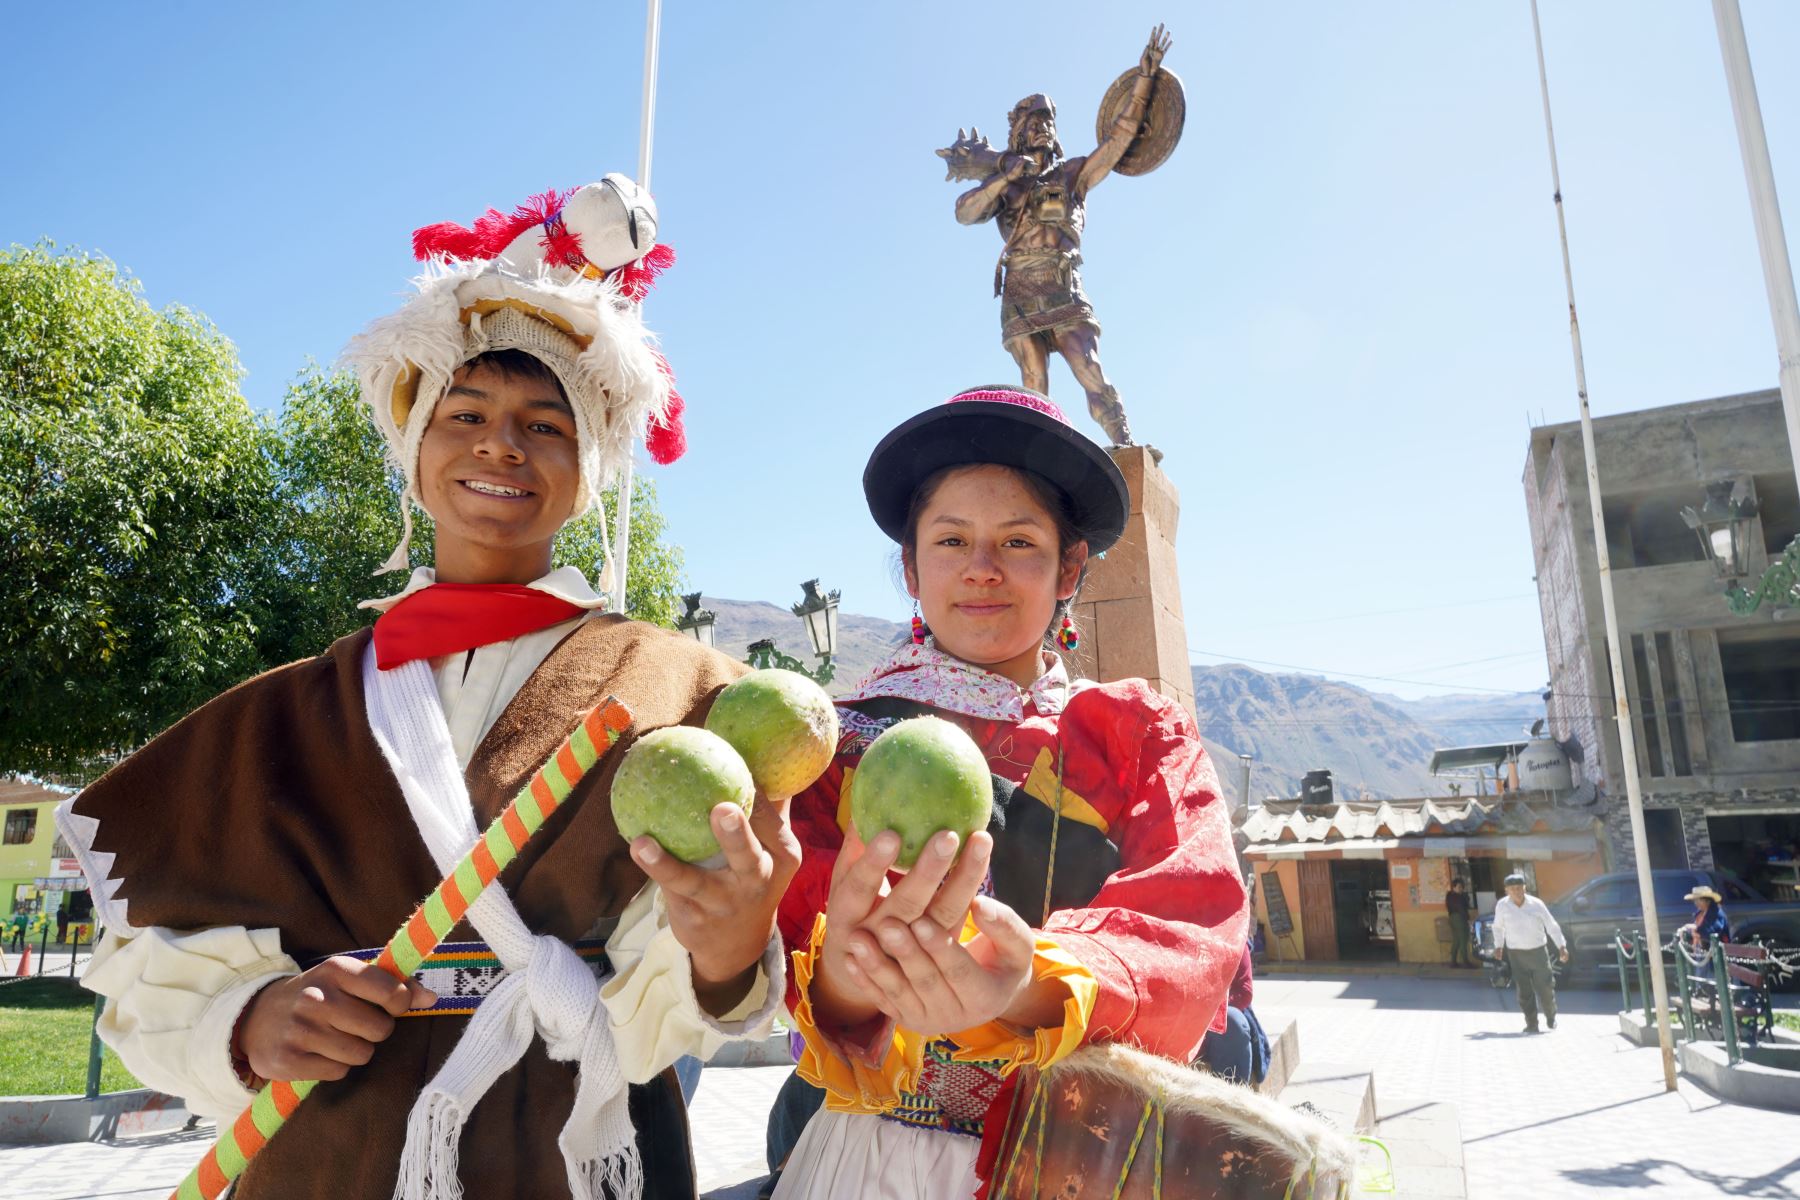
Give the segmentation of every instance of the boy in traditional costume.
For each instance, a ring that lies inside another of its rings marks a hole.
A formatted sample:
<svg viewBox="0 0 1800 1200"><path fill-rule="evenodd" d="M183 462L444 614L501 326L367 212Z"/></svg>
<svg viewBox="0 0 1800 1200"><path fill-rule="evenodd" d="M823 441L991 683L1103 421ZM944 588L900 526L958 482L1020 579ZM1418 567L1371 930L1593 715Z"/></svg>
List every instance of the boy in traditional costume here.
<svg viewBox="0 0 1800 1200"><path fill-rule="evenodd" d="M400 593L367 603L383 615L316 658L271 671L216 698L122 763L58 811L59 827L83 864L106 933L84 982L107 998L99 1032L145 1083L183 1097L193 1112L230 1121L268 1078L325 1080L241 1176L238 1196L320 1198L693 1196L694 1182L684 1111L669 1064L765 1031L785 987L775 908L799 859L781 798L761 798L749 820L722 805L712 816L727 862L709 870L676 862L645 837L629 847L612 820L607 792L622 746L599 761L413 980L403 985L368 961L591 707L611 696L631 712L630 738L663 725L700 722L714 694L744 668L686 638L612 614L577 569L550 569L555 532L598 503L599 491L647 431L660 459L680 437L666 366L650 345L635 302L669 253L654 243L654 206L628 180L615 176L569 195L549 194L513 215L420 230L418 249L433 261L402 310L375 322L346 352L407 489L435 521L436 568L419 567ZM387 569L407 565L405 539Z"/></svg>

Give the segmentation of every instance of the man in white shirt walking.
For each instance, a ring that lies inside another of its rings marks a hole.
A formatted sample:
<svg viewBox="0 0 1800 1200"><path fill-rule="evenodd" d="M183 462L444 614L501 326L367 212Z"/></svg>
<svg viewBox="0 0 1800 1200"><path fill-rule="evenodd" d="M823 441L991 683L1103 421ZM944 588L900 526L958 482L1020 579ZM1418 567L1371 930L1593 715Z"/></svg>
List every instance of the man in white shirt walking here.
<svg viewBox="0 0 1800 1200"><path fill-rule="evenodd" d="M1538 1018L1540 1007L1551 1030L1556 1026L1555 981L1547 943L1555 941L1561 963L1569 959L1566 941L1560 927L1542 900L1527 894L1525 876L1513 872L1504 881L1506 897L1495 906L1493 930L1496 956L1510 965L1520 1006L1526 1022L1525 1033L1540 1033Z"/></svg>

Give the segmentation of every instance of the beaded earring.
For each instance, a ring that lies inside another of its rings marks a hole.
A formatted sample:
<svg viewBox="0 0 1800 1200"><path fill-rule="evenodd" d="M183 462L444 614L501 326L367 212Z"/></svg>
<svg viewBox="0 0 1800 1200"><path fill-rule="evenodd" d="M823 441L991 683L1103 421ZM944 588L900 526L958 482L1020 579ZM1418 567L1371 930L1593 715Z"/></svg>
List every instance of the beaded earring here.
<svg viewBox="0 0 1800 1200"><path fill-rule="evenodd" d="M923 645L929 632L920 615L918 606L915 601L915 609L911 621L911 641L913 645Z"/></svg>
<svg viewBox="0 0 1800 1200"><path fill-rule="evenodd" d="M1056 640L1066 652L1073 652L1078 648L1080 639L1079 632L1069 615L1065 614L1062 619L1061 625L1056 635Z"/></svg>

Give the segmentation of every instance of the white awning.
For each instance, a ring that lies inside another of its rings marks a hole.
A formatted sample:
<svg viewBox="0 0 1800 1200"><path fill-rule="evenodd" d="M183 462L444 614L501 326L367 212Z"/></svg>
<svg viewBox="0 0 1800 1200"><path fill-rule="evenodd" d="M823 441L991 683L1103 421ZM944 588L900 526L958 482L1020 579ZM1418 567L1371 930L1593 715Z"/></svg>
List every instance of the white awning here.
<svg viewBox="0 0 1800 1200"><path fill-rule="evenodd" d="M1403 847L1417 847L1427 858L1505 857L1523 861L1539 861L1590 854L1597 849L1596 837L1589 831L1529 835L1420 838L1363 838L1316 842L1253 843L1244 850L1247 858L1270 860L1315 858L1328 859L1385 859L1389 851Z"/></svg>

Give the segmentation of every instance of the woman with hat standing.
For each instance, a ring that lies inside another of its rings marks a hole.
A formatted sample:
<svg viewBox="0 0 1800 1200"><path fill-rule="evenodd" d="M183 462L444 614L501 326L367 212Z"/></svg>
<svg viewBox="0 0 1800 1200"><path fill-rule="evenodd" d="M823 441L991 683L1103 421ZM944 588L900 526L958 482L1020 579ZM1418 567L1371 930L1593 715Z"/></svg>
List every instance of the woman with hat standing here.
<svg viewBox="0 0 1800 1200"><path fill-rule="evenodd" d="M805 1042L797 1073L827 1091L826 1106L800 1135L776 1197L971 1196L989 1170L1011 1096L1007 1078L1021 1065L1049 1066L1087 1042L1125 1041L1185 1063L1209 1029L1222 1028L1225 997L1246 938L1246 908L1214 769L1185 710L1141 680L1072 680L1062 654L1079 642L1069 611L1090 559L1121 537L1130 501L1118 467L1041 395L1013 386L970 389L904 422L877 445L863 479L875 523L898 544L907 591L917 601L913 637L838 703L843 735L835 764L790 810L806 853L778 918L794 960L788 999ZM862 752L891 723L923 713L957 722L984 751L995 779L996 821L958 846L956 834L939 831L904 877L890 875L900 846L891 831L862 844L843 803Z"/></svg>
<svg viewBox="0 0 1800 1200"><path fill-rule="evenodd" d="M1721 905L1722 896L1710 886L1701 885L1684 895L1684 899L1697 903L1693 920L1681 930L1685 940L1695 950L1708 950L1715 941L1730 941L1731 936L1727 916Z"/></svg>

